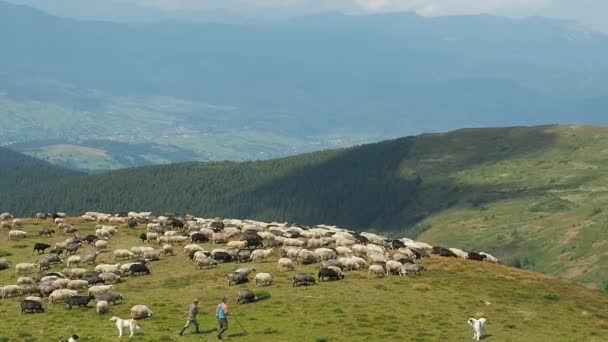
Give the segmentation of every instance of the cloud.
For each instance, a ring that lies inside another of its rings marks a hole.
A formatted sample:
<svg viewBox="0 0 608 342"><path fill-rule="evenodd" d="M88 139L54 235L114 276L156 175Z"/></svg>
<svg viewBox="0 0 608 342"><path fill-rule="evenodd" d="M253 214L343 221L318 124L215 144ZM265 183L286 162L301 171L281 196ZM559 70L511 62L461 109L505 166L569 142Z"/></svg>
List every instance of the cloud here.
<svg viewBox="0 0 608 342"><path fill-rule="evenodd" d="M337 11L366 13L400 11L413 11L423 15L469 14L482 13L495 13L505 11L533 11L550 6L554 0L114 0L118 1L135 3L141 6L158 8L165 10L185 10L189 9L198 10L214 8L222 8L241 11L251 9L264 9L268 10L277 9L292 11L296 13L300 11L307 12L326 11L330 10Z"/></svg>

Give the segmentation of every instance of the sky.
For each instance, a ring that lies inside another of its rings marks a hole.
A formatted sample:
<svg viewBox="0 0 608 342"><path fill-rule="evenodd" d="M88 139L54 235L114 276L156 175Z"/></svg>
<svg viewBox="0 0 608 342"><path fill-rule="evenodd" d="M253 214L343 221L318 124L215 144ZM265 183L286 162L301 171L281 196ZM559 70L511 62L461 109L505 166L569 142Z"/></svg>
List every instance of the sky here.
<svg viewBox="0 0 608 342"><path fill-rule="evenodd" d="M124 21L161 19L179 14L183 17L186 13L191 20L206 13L204 20L213 19L213 14L219 15L229 13L252 18L277 18L294 16L319 12L336 11L352 14L365 14L400 11L412 11L425 16L433 16L475 14L483 13L515 17L540 16L572 20L576 21L588 27L608 33L608 0L5 0L10 2L30 5L58 15L88 19L99 19ZM224 20L218 17L218 21Z"/></svg>

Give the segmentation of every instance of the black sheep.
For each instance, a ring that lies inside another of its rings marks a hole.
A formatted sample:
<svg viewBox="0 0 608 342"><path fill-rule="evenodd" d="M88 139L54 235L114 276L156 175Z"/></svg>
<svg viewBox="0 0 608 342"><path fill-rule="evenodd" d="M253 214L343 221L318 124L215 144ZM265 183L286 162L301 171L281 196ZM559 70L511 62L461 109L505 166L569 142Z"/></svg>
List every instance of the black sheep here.
<svg viewBox="0 0 608 342"><path fill-rule="evenodd" d="M44 308L40 302L33 300L25 300L21 302L21 313L36 313L34 312L44 313Z"/></svg>
<svg viewBox="0 0 608 342"><path fill-rule="evenodd" d="M132 277L138 275L143 275L141 274L149 275L150 273L150 271L148 267L141 263L137 263L130 266L129 269L130 272Z"/></svg>
<svg viewBox="0 0 608 342"><path fill-rule="evenodd" d="M219 262L229 262L233 261L233 259L232 255L226 252L217 252L213 254L213 259L214 259Z"/></svg>
<svg viewBox="0 0 608 342"><path fill-rule="evenodd" d="M319 281L326 280L339 280L339 275L333 270L329 268L321 268L318 273L318 277Z"/></svg>
<svg viewBox="0 0 608 342"><path fill-rule="evenodd" d="M69 309L70 309L74 306L78 307L83 306L87 307L89 302L93 299L93 296L89 295L85 296L81 296L75 295L77 296L72 296L67 299L67 304Z"/></svg>
<svg viewBox="0 0 608 342"><path fill-rule="evenodd" d="M49 244L41 243L35 243L33 250L33 253L38 252L40 255L40 253L44 253L45 250L51 247Z"/></svg>

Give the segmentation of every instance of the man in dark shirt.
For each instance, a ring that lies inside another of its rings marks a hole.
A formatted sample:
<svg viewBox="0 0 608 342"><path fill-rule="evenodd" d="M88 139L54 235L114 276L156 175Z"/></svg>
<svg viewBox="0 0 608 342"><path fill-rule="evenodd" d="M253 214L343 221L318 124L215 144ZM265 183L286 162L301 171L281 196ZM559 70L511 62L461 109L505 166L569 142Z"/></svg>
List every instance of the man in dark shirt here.
<svg viewBox="0 0 608 342"><path fill-rule="evenodd" d="M179 334L181 336L183 336L184 331L191 325L189 324L194 324L196 330L195 332L196 334L200 334L199 325L197 318L198 312L198 299L194 299L188 310L188 317L186 322L184 326L181 330Z"/></svg>

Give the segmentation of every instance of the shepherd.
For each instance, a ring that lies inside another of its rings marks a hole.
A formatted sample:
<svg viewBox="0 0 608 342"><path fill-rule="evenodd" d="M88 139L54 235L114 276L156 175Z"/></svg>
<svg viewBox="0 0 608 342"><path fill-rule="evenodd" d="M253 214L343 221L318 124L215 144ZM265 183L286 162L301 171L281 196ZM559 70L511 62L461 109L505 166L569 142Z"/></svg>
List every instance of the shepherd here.
<svg viewBox="0 0 608 342"><path fill-rule="evenodd" d="M190 325L190 324L194 324L196 330L195 331L196 334L200 334L199 325L197 318L198 312L198 299L194 299L188 309L188 315L187 320L184 326L181 330L179 334L182 337L185 331Z"/></svg>
<svg viewBox="0 0 608 342"><path fill-rule="evenodd" d="M216 316L218 320L219 324L219 325L217 333L218 339L222 340L222 335L228 328L228 322L227 317L229 314L229 312L227 304L227 298L223 297L221 301L218 305L216 311Z"/></svg>

